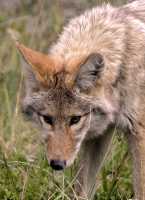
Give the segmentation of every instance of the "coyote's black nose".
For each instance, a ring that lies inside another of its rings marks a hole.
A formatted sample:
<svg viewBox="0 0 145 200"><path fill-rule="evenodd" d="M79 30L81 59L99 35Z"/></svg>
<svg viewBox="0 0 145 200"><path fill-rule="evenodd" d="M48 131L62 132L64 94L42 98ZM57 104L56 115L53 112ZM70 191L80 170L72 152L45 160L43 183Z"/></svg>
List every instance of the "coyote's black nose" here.
<svg viewBox="0 0 145 200"><path fill-rule="evenodd" d="M66 161L55 160L51 160L50 162L50 166L55 170L63 170L64 169L66 165Z"/></svg>

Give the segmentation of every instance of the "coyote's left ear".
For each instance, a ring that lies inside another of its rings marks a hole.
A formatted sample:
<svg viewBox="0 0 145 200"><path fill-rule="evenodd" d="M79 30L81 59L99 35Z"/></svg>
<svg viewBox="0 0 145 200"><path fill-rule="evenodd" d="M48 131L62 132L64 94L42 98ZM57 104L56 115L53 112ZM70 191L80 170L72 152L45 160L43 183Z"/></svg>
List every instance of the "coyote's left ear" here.
<svg viewBox="0 0 145 200"><path fill-rule="evenodd" d="M102 55L98 54L91 54L86 60L80 67L78 74L76 78L76 86L82 90L85 91L90 89L95 86L96 81L100 78L102 70L103 70L104 65L104 61Z"/></svg>
<svg viewBox="0 0 145 200"><path fill-rule="evenodd" d="M40 83L45 84L47 84L54 74L60 71L62 66L58 59L48 55L46 55L37 51L35 51L27 47L22 44L18 43L16 43L16 46L21 54L28 65L28 70L26 69L28 72L26 76L31 72L31 76L32 74L34 79Z"/></svg>

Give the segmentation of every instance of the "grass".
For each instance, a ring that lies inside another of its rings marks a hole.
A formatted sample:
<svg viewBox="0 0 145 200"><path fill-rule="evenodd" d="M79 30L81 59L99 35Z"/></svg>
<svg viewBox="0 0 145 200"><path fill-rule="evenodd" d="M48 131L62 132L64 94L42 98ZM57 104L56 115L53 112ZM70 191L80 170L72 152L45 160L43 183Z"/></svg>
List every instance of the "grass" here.
<svg viewBox="0 0 145 200"><path fill-rule="evenodd" d="M46 53L50 43L54 41L61 30L66 17L63 13L65 9L59 6L59 1L55 1L50 6L49 1L37 1L39 2L33 1L27 2L23 1L22 6L15 10L0 12L0 85L0 199L3 200L52 200L70 200L69 196L70 192L75 194L73 188L73 183L77 174L76 165L62 173L54 173L48 166L43 147L40 141L40 134L33 128L29 122L24 120L22 116L19 108L23 77L20 70L21 61L8 32L12 31L26 44L36 49L42 50ZM131 162L127 152L127 145L123 138L124 137L115 136L113 142L111 153L109 157L106 161L101 172L98 176L98 185L95 197L96 200L126 200L132 197L133 193L132 189L131 172ZM85 0L80 2L86 7L97 4L95 0L89 1Z"/></svg>

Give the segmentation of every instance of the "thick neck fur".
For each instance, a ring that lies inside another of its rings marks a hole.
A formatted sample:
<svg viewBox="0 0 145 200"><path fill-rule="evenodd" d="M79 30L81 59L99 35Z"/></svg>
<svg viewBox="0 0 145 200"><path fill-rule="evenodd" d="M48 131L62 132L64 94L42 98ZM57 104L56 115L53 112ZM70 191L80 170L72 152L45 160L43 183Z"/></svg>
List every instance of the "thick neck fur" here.
<svg viewBox="0 0 145 200"><path fill-rule="evenodd" d="M50 52L55 55L60 55L64 60L66 66L70 59L80 57L87 56L95 52L102 54L104 58L105 62L106 71L104 73L104 81L109 85L109 80L113 81L112 80L114 76L114 83L117 79L118 84L116 85L120 92L120 118L124 121L131 116L131 119L136 118L138 114L136 111L138 106L141 102L138 96L143 96L141 88L145 83L145 69L143 64L145 58L143 49L145 49L145 14L144 15L141 13L145 13L145 2L143 0L139 0L120 8L115 8L109 5L105 5L101 7L94 8L90 11L87 11L82 15L72 20L67 27L65 27L63 32L60 37L57 43L51 48Z"/></svg>

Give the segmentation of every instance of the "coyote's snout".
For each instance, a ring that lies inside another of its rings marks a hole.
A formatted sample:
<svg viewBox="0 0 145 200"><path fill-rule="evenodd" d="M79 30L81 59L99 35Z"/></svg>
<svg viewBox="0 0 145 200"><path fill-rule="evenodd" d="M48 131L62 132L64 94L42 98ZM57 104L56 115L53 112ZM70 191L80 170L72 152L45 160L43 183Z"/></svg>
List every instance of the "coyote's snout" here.
<svg viewBox="0 0 145 200"><path fill-rule="evenodd" d="M95 175L101 164L112 137L111 131L113 127L123 130L129 142L129 147L133 156L134 170L134 187L137 200L145 200L145 114L145 15L145 4L144 0L139 0L119 8L115 8L109 5L92 9L79 17L72 20L68 26L64 30L57 43L50 50L49 56L30 49L21 44L17 43L17 47L28 64L24 67L26 92L23 102L23 107L24 113L30 116L33 121L35 121L40 128L45 142L47 158L52 168L56 170L61 170L71 165L82 146L81 169L79 178L79 187L76 186L81 197L87 197L91 199L93 195L93 191L96 179Z"/></svg>

